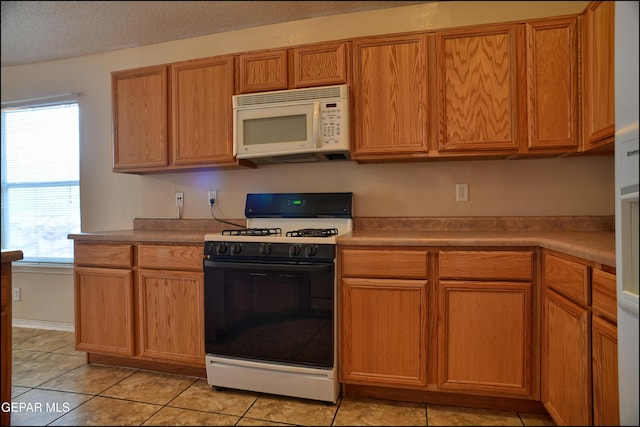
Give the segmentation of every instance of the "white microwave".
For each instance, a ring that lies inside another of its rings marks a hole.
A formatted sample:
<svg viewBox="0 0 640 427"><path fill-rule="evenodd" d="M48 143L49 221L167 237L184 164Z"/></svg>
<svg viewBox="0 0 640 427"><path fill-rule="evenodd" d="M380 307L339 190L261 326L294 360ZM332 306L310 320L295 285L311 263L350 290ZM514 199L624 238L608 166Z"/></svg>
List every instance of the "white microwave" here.
<svg viewBox="0 0 640 427"><path fill-rule="evenodd" d="M346 159L350 158L350 136L349 89L347 85L319 87L247 94L233 96L233 132L234 154L238 159L249 159L257 164L293 162L309 162Z"/></svg>

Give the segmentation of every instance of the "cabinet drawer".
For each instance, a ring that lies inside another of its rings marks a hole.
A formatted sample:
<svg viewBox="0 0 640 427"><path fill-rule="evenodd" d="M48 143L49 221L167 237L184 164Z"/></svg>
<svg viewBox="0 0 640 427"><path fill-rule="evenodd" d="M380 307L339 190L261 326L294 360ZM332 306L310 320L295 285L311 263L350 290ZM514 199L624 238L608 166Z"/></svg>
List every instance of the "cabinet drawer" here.
<svg viewBox="0 0 640 427"><path fill-rule="evenodd" d="M145 268L173 269L188 270L197 270L201 271L203 268L203 246L197 245L140 245L138 248L138 267Z"/></svg>
<svg viewBox="0 0 640 427"><path fill-rule="evenodd" d="M79 242L75 242L74 249L74 259L76 265L89 266L120 267L132 267L132 245L124 244L108 244Z"/></svg>
<svg viewBox="0 0 640 427"><path fill-rule="evenodd" d="M397 250L345 249L342 255L342 272L344 276L361 277L382 277L405 278L427 278L428 274L428 251L424 250Z"/></svg>
<svg viewBox="0 0 640 427"><path fill-rule="evenodd" d="M544 285L552 288L569 298L584 305L589 305L588 288L589 274L589 267L585 265L549 254L545 254L543 271Z"/></svg>
<svg viewBox="0 0 640 427"><path fill-rule="evenodd" d="M607 317L614 322L617 321L616 279L616 275L595 269L592 272L592 307L595 312Z"/></svg>
<svg viewBox="0 0 640 427"><path fill-rule="evenodd" d="M439 256L439 277L448 279L507 280L531 280L533 273L533 253L529 251L440 251Z"/></svg>

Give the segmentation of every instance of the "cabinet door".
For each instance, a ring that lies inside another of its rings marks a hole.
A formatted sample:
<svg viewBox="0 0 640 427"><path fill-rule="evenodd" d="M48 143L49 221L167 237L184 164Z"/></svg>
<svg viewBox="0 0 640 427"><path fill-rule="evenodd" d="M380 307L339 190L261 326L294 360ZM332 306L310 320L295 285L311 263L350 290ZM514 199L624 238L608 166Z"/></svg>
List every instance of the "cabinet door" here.
<svg viewBox="0 0 640 427"><path fill-rule="evenodd" d="M137 288L139 353L141 357L155 360L166 361L198 366L204 366L204 354L203 272L186 272L162 270L140 270Z"/></svg>
<svg viewBox="0 0 640 427"><path fill-rule="evenodd" d="M614 14L615 2L603 1L601 2L591 2L585 12L583 22L583 45L584 49L583 60L584 125L583 136L583 150L589 150L608 143L613 142L615 129L614 78Z"/></svg>
<svg viewBox="0 0 640 427"><path fill-rule="evenodd" d="M355 40L353 47L354 52L353 103L353 135L352 158L356 160L382 158L405 157L410 154L420 153L426 156L427 148L427 118L426 113L427 99L426 45L425 36L419 35L369 38Z"/></svg>
<svg viewBox="0 0 640 427"><path fill-rule="evenodd" d="M238 87L239 93L247 93L277 90L284 90L288 88L288 53L286 49L265 51L242 54L237 56L238 70Z"/></svg>
<svg viewBox="0 0 640 427"><path fill-rule="evenodd" d="M113 171L119 171L137 170L151 167L168 166L167 103L167 66L162 65L131 70L112 72L113 140Z"/></svg>
<svg viewBox="0 0 640 427"><path fill-rule="evenodd" d="M438 337L438 383L442 390L499 396L511 396L528 397L532 395L533 314L532 282L494 282L441 280L438 287Z"/></svg>
<svg viewBox="0 0 640 427"><path fill-rule="evenodd" d="M589 311L547 288L544 294L543 309L542 348L542 402L557 425L592 425L592 405L591 365L590 315Z"/></svg>
<svg viewBox="0 0 640 427"><path fill-rule="evenodd" d="M485 26L474 30L460 30L437 32L437 133L439 154L450 152L470 154L518 152L520 141L519 132L523 131L519 125L519 103L517 83L523 67L517 63L516 48L519 27L515 25Z"/></svg>
<svg viewBox="0 0 640 427"><path fill-rule="evenodd" d="M427 280L392 280L344 278L342 282L342 293L340 337L340 382L357 384L426 386L427 355L426 335L427 331Z"/></svg>
<svg viewBox="0 0 640 427"><path fill-rule="evenodd" d="M232 56L222 56L200 60L181 62L170 66L171 85L172 151L172 163L176 166L233 162L232 111L232 98L234 86L234 68Z"/></svg>
<svg viewBox="0 0 640 427"><path fill-rule="evenodd" d="M578 151L579 143L578 90L578 52L577 17L533 22L526 24L527 48L527 96L528 118L528 149L538 151L542 149L562 149L556 152Z"/></svg>
<svg viewBox="0 0 640 427"><path fill-rule="evenodd" d="M134 355L135 350L134 345L133 283L131 270L99 268L75 267L75 306L76 350L126 356Z"/></svg>
<svg viewBox="0 0 640 427"><path fill-rule="evenodd" d="M592 327L593 398L593 425L620 425L619 410L618 369L617 334L617 326L597 316L593 316Z"/></svg>
<svg viewBox="0 0 640 427"><path fill-rule="evenodd" d="M293 87L297 88L330 85L343 84L348 83L348 70L349 58L348 54L349 42L342 42L338 43L329 43L293 48Z"/></svg>

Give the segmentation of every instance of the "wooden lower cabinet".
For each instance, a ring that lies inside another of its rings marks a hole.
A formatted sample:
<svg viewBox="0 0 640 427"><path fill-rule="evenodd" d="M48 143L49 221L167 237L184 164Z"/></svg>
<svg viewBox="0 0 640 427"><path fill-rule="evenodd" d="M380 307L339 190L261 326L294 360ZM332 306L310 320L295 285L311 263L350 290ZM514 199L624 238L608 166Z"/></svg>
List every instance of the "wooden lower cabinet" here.
<svg viewBox="0 0 640 427"><path fill-rule="evenodd" d="M340 369L342 382L366 383L380 385L399 385L426 386L427 355L426 330L427 280L407 280L344 278L342 282L342 305L341 354Z"/></svg>
<svg viewBox="0 0 640 427"><path fill-rule="evenodd" d="M348 385L374 386L400 390L412 390L417 393L446 392L447 398L462 400L476 396L486 399L507 398L523 401L539 400L537 348L534 344L535 329L533 272L534 258L532 250L478 251L439 251L435 248L395 247L387 248L346 246L339 248L340 299L340 381Z"/></svg>
<svg viewBox="0 0 640 427"><path fill-rule="evenodd" d="M612 268L552 251L544 250L542 271L544 292L542 318L543 322L542 337L542 402L557 425L619 425L618 373L617 362L617 333L615 303L615 274L603 270Z"/></svg>
<svg viewBox="0 0 640 427"><path fill-rule="evenodd" d="M202 273L161 270L140 270L137 290L138 308L138 322L139 352L141 357L150 358L154 360L164 360L197 365L203 363L204 353L204 323L203 280Z"/></svg>
<svg viewBox="0 0 640 427"><path fill-rule="evenodd" d="M75 300L75 321L76 349L81 351L105 353L122 356L131 356L135 354L133 290L133 246L129 244L90 243L76 241L74 245L75 276L74 280Z"/></svg>
<svg viewBox="0 0 640 427"><path fill-rule="evenodd" d="M392 250L354 247L339 250L339 267L342 277L340 284L339 340L340 344L340 379L341 383L383 386L410 386L425 387L427 383L428 349L427 337L428 273L428 252L423 249L398 248Z"/></svg>
<svg viewBox="0 0 640 427"><path fill-rule="evenodd" d="M204 335L202 245L119 244L75 242L75 284L76 348L92 355L126 357L127 363L136 362L136 367L144 367L143 361L151 362L154 369L166 364L204 368Z"/></svg>
<svg viewBox="0 0 640 427"><path fill-rule="evenodd" d="M557 424L562 425L591 425L591 369L589 333L590 319L590 312L555 292L548 289L545 293L543 308L542 376L542 400L547 410Z"/></svg>
<svg viewBox="0 0 640 427"><path fill-rule="evenodd" d="M537 389L534 375L537 371L535 360L534 331L533 252L529 251L473 251L443 251L439 252L438 311L438 384L439 390L494 396L526 398L535 398Z"/></svg>
<svg viewBox="0 0 640 427"><path fill-rule="evenodd" d="M137 247L137 258L136 263L139 268L136 285L137 311L138 355L144 359L194 366L204 366L204 275L202 267L202 245L181 245L141 244Z"/></svg>
<svg viewBox="0 0 640 427"><path fill-rule="evenodd" d="M593 408L594 425L619 425L620 421L618 377L617 314L616 275L602 270L593 269L591 277L592 291L592 338Z"/></svg>
<svg viewBox="0 0 640 427"><path fill-rule="evenodd" d="M135 354L134 337L133 282L132 270L128 269L115 269L84 267L75 267L75 295L76 349L81 351L105 353L124 356L131 356Z"/></svg>
<svg viewBox="0 0 640 427"><path fill-rule="evenodd" d="M532 391L532 283L501 282L441 281L438 288L439 298L439 387L443 390L484 394L528 397Z"/></svg>
<svg viewBox="0 0 640 427"><path fill-rule="evenodd" d="M610 425L620 425L619 402L618 375L617 328L615 324L597 316L593 316L592 323L592 340L593 406L594 425L610 426Z"/></svg>

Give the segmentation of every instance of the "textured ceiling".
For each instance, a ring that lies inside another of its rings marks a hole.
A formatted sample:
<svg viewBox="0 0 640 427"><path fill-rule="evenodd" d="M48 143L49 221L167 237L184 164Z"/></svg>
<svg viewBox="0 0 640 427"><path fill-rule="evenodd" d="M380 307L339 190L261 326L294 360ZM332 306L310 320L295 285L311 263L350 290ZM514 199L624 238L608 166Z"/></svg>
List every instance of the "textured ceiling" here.
<svg viewBox="0 0 640 427"><path fill-rule="evenodd" d="M152 44L252 27L330 15L418 4L427 1L1 1L1 66L8 66L66 58Z"/></svg>

